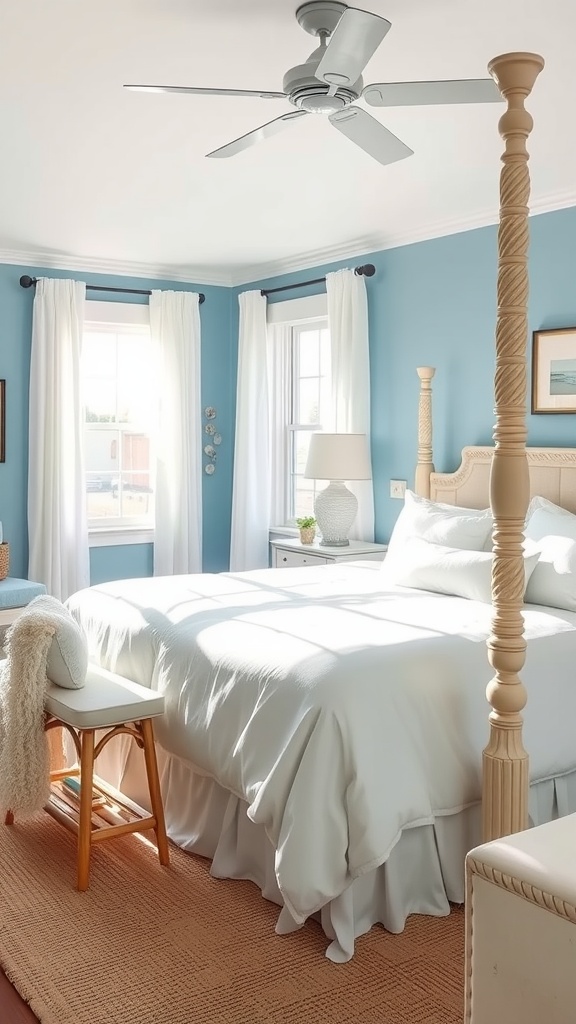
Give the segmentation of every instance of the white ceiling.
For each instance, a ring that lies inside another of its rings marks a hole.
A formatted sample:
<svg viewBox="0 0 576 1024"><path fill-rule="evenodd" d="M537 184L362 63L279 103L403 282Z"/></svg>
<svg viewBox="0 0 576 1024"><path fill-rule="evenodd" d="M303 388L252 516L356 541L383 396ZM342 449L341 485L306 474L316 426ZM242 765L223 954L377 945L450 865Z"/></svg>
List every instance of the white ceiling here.
<svg viewBox="0 0 576 1024"><path fill-rule="evenodd" d="M296 119L284 132L230 159L207 160L204 154L292 108L287 101L132 93L122 89L123 82L134 82L278 90L286 69L305 60L317 43L294 19L298 0L3 0L0 6L0 261L140 274L157 273L204 283L237 283L497 220L500 141L497 130L500 105L368 109L416 152L408 159L383 168L318 116ZM528 103L536 125L530 144L534 211L576 205L576 154L574 66L576 2L568 0L361 0L357 5L388 18L393 26L364 73L364 82L486 76L487 60L507 50L536 50L547 64Z"/></svg>

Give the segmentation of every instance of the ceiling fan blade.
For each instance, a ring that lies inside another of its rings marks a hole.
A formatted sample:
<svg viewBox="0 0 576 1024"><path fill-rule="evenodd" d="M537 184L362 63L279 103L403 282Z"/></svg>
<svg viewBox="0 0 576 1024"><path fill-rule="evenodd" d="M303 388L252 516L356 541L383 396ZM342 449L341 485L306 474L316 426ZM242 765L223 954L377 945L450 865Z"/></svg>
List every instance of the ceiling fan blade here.
<svg viewBox="0 0 576 1024"><path fill-rule="evenodd" d="M176 86L143 85L129 84L122 86L128 90L141 92L207 95L237 96L244 97L257 97L267 99L286 98L286 93L280 92L226 89Z"/></svg>
<svg viewBox="0 0 576 1024"><path fill-rule="evenodd" d="M378 15L349 7L344 12L330 38L324 54L315 72L315 77L329 85L342 86L351 85L357 81L366 65L391 27L391 23Z"/></svg>
<svg viewBox="0 0 576 1024"><path fill-rule="evenodd" d="M484 79L389 83L367 85L363 91L363 97L369 105L379 106L428 105L437 104L480 103L502 101L502 97L493 79Z"/></svg>
<svg viewBox="0 0 576 1024"><path fill-rule="evenodd" d="M279 132L291 121L307 114L305 110L297 110L288 112L229 143L224 146L217 149L206 154L207 157L230 157Z"/></svg>
<svg viewBox="0 0 576 1024"><path fill-rule="evenodd" d="M387 165L403 158L413 155L413 151L395 136L378 121L361 108L352 106L329 116L330 122L341 132L360 147L367 153L383 165Z"/></svg>

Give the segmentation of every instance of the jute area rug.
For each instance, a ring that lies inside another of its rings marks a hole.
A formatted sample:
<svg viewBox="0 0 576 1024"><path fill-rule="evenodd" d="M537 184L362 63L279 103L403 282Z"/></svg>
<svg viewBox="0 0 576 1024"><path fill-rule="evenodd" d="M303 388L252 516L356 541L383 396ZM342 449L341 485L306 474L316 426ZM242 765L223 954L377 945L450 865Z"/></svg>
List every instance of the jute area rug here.
<svg viewBox="0 0 576 1024"><path fill-rule="evenodd" d="M45 813L9 828L0 824L0 964L42 1024L368 1024L461 1024L463 1017L463 912L457 909L446 919L411 917L404 933L394 937L378 927L357 941L355 958L347 964L334 965L324 957L327 940L313 921L291 936L277 936L273 931L279 908L265 901L253 883L212 879L208 862L171 847L172 867L161 869L153 848L131 835L94 850L90 891L80 894L74 890L75 858L74 839Z"/></svg>

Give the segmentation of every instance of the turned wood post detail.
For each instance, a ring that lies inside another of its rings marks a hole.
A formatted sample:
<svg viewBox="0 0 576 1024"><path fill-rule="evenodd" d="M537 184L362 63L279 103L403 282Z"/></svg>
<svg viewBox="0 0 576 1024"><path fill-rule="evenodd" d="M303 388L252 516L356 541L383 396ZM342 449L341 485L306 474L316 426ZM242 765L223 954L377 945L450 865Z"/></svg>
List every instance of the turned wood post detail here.
<svg viewBox="0 0 576 1024"><path fill-rule="evenodd" d="M435 368L429 367L418 367L417 372L420 379L420 386L418 416L418 452L415 479L415 493L426 498L430 498L430 476L434 471L432 441L432 397L431 382L435 372Z"/></svg>
<svg viewBox="0 0 576 1024"><path fill-rule="evenodd" d="M529 473L526 455L527 327L528 273L528 206L530 187L526 141L533 127L532 118L523 105L545 63L539 55L527 53L509 53L496 58L487 66L508 106L499 123L499 131L505 142L500 180L500 221L498 235L498 262L494 450L490 481L490 499L494 517L493 540L492 598L493 604L492 632L487 644L489 661L496 673L486 689L490 707L490 739L483 753L483 841L487 841L528 828L528 758L522 742L522 713L527 697L519 673L524 664L526 644L522 614L524 592L523 531L529 496Z"/></svg>

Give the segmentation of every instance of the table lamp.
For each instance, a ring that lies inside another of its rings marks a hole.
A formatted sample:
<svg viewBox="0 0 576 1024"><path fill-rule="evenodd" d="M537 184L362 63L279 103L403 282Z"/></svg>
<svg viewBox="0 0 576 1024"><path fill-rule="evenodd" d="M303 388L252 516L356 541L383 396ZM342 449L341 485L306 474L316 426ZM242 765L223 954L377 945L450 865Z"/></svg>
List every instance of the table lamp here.
<svg viewBox="0 0 576 1024"><path fill-rule="evenodd" d="M352 433L328 433L321 432L312 434L304 474L306 478L330 480L328 487L317 493L314 504L314 513L322 538L322 543L329 546L349 546L348 534L358 510L358 499L346 486L345 481L370 479L372 475L368 440L366 434Z"/></svg>

